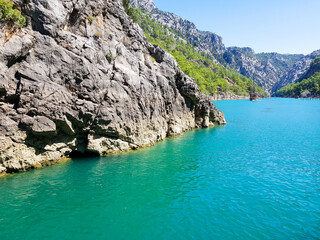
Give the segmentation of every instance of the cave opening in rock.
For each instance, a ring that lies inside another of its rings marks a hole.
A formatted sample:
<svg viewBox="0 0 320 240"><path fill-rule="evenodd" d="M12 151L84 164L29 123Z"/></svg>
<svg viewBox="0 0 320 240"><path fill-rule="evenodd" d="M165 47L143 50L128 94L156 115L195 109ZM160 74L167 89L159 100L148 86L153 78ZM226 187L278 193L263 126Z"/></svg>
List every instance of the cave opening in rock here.
<svg viewBox="0 0 320 240"><path fill-rule="evenodd" d="M70 15L69 20L70 27L71 26L77 25L76 24L79 19L80 13L78 9L74 9Z"/></svg>
<svg viewBox="0 0 320 240"><path fill-rule="evenodd" d="M74 150L68 154L68 157L71 158L85 158L94 157L98 157L100 156L99 153L86 151L85 152L81 152L76 150Z"/></svg>

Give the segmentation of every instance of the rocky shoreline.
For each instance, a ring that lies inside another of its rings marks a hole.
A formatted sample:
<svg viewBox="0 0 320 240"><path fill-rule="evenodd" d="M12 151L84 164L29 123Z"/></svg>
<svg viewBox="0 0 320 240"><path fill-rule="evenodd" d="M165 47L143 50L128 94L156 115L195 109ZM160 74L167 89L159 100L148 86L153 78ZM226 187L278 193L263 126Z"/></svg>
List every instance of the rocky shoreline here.
<svg viewBox="0 0 320 240"><path fill-rule="evenodd" d="M210 96L211 101L228 100L237 100L250 99L250 96L241 95L237 95L230 93L226 93L220 92Z"/></svg>
<svg viewBox="0 0 320 240"><path fill-rule="evenodd" d="M51 159L40 161L36 163L26 166L28 167L17 169L14 171L8 171L8 169L2 166L0 166L0 178L19 173L24 172L35 169L40 169L44 167L51 166L57 164L61 164L66 163L70 161L74 158L80 158L90 156L97 157L98 155L87 153L80 153L73 156L69 156L69 155L56 159ZM123 150L111 150L108 152L99 156L104 157L102 156L107 156L113 154L119 154L131 151L135 151L141 149L151 147L162 141L166 140L167 138L174 137L178 137L182 135L188 131L192 131L198 128L196 127L184 131L176 135L167 137L156 142L150 143L151 144L142 145L136 148L132 148ZM226 125L226 121L225 123L219 124L220 125ZM212 126L210 127L214 127L216 126Z"/></svg>
<svg viewBox="0 0 320 240"><path fill-rule="evenodd" d="M73 156L89 154L97 156L139 148L154 144L168 137L178 135L192 128L205 128L226 123L223 113L210 102L210 98L202 94L193 80L182 72L173 57L157 46L148 43L141 29L125 13L121 0L106 1L62 0L53 0L49 1L35 0L30 1L16 0L15 4L27 18L29 25L23 29L14 31L6 25L1 25L0 38L0 173L13 173L53 164Z"/></svg>

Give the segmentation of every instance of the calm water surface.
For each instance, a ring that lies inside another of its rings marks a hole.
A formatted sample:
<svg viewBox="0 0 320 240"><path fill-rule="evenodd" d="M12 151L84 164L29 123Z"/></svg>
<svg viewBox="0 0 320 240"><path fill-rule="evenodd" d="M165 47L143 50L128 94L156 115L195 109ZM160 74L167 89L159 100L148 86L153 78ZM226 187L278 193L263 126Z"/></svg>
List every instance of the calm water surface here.
<svg viewBox="0 0 320 240"><path fill-rule="evenodd" d="M128 153L101 158L75 159L71 162L0 179L0 239L111 239L172 239L176 240L205 239L320 239L320 100L267 99L254 102L245 100L216 102L217 107L224 111L228 122L228 126L205 130L191 131L180 137L168 139L150 148Z"/></svg>

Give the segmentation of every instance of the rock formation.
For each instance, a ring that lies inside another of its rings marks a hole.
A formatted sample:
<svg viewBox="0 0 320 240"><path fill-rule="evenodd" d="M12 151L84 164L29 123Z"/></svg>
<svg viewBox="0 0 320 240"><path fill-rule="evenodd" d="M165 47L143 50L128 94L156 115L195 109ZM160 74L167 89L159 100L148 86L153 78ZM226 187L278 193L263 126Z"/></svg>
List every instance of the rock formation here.
<svg viewBox="0 0 320 240"><path fill-rule="evenodd" d="M273 95L279 97L304 98L319 98L320 96L320 89L319 91L320 83L320 57L316 57L311 63L310 66L305 73L303 73L299 79L297 81L282 88Z"/></svg>
<svg viewBox="0 0 320 240"><path fill-rule="evenodd" d="M280 79L273 87L272 92L274 93L283 87L287 85L295 82L302 78L309 77L313 74L304 77L304 75L308 69L311 63L316 57L320 56L320 50L317 50L308 55L303 55L296 61L294 61L293 65L285 71L283 75Z"/></svg>
<svg viewBox="0 0 320 240"><path fill-rule="evenodd" d="M135 6L140 6L142 10L144 10L148 12L152 12L153 11L158 10L158 9L155 4L154 4L152 0L131 0L131 4Z"/></svg>
<svg viewBox="0 0 320 240"><path fill-rule="evenodd" d="M28 19L28 27L14 31L2 23L0 37L0 172L17 172L44 165L53 163L66 156L88 153L98 155L138 148L155 143L169 136L174 136L194 127L207 127L219 124L225 124L223 113L217 110L207 97L200 93L194 81L182 72L173 57L159 47L149 44L140 28L125 14L121 0L53 0L14 0L15 4Z"/></svg>
<svg viewBox="0 0 320 240"><path fill-rule="evenodd" d="M210 98L212 101L227 100L235 100L250 99L250 96L240 95L236 95L232 93L218 92L215 94L210 96Z"/></svg>

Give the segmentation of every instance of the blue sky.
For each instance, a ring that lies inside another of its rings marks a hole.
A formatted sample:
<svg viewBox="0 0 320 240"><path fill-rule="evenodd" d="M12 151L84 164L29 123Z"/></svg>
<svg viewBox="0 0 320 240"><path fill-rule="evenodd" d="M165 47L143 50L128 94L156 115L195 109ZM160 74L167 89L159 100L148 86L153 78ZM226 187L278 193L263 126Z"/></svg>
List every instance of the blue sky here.
<svg viewBox="0 0 320 240"><path fill-rule="evenodd" d="M153 0L160 10L172 12L195 23L198 29L211 31L223 37L224 44L227 46L251 47L257 52L301 53L308 54L315 50L320 49L320 0L195 0Z"/></svg>

